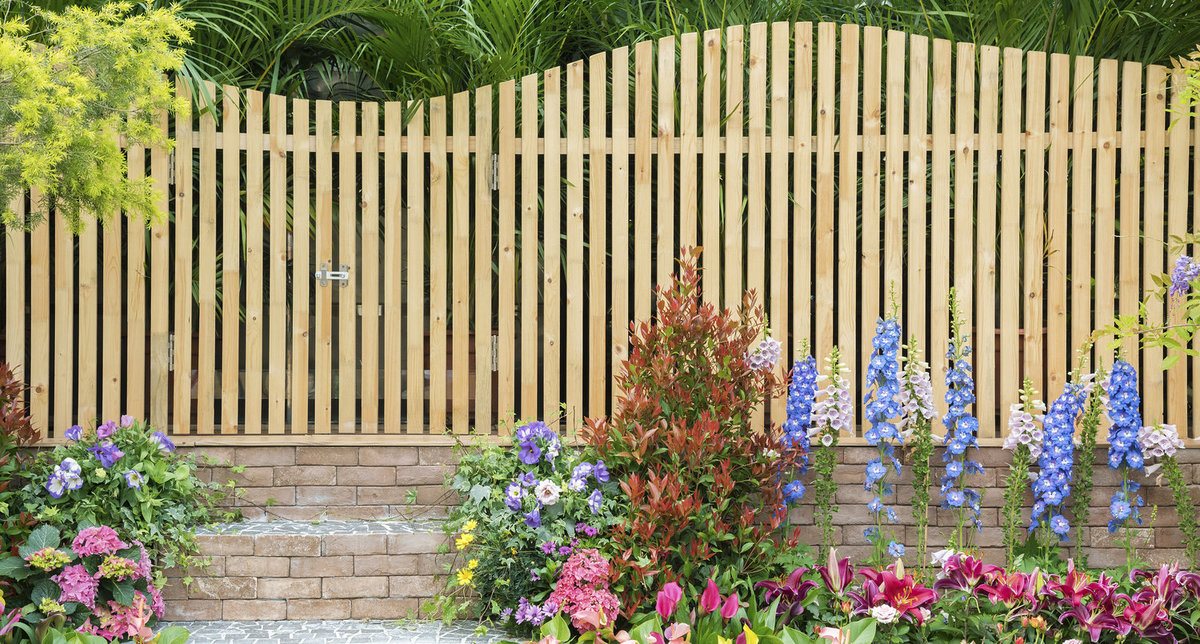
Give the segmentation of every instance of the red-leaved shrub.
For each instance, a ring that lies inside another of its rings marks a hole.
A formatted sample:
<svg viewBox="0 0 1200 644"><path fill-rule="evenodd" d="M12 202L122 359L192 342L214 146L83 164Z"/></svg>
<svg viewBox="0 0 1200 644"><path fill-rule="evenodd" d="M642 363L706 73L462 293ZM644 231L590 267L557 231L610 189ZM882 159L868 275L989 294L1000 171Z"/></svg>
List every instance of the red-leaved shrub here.
<svg viewBox="0 0 1200 644"><path fill-rule="evenodd" d="M21 448L30 446L40 440L40 433L33 428L23 401L23 385L6 363L0 363L0 552L9 551L21 543L33 523L32 518L17 508L16 489L19 485L19 476L24 469L20 452Z"/></svg>
<svg viewBox="0 0 1200 644"><path fill-rule="evenodd" d="M774 550L796 542L794 532L785 541L782 528L786 520L780 472L792 470L798 455L780 447L780 433L774 425L761 432L751 428L751 416L767 397L782 392L781 368L753 370L744 359L765 335L765 319L751 292L736 313L702 302L696 250L685 250L672 285L659 289L656 322L642 322L633 329L630 355L617 382L623 392L613 418L587 419L582 435L621 483L628 500L628 519L614 528L613 587L621 593L621 605L627 612L648 605L657 589L671 580L698 594L713 569L745 579L762 579Z"/></svg>

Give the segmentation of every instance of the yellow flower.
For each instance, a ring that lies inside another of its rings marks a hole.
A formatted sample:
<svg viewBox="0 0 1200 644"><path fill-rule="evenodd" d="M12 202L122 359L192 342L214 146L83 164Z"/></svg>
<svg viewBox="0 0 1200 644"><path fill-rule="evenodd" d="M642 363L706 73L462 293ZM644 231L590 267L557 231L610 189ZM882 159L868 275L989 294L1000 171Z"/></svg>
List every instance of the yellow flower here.
<svg viewBox="0 0 1200 644"><path fill-rule="evenodd" d="M471 569L460 569L457 573L457 581L459 586L467 586L471 585L473 579L474 573Z"/></svg>
<svg viewBox="0 0 1200 644"><path fill-rule="evenodd" d="M468 563L468 569L472 570L476 569L479 565L479 561L476 559L471 559Z"/></svg>
<svg viewBox="0 0 1200 644"><path fill-rule="evenodd" d="M745 640L746 644L759 644L759 637L752 631L748 625L743 625L743 632L745 636Z"/></svg>
<svg viewBox="0 0 1200 644"><path fill-rule="evenodd" d="M461 551L468 547L474 540L474 534L466 533L459 536L456 541L456 548Z"/></svg>
<svg viewBox="0 0 1200 644"><path fill-rule="evenodd" d="M468 533L474 531L478 525L477 521L472 519L468 521L463 525L462 530L464 533Z"/></svg>

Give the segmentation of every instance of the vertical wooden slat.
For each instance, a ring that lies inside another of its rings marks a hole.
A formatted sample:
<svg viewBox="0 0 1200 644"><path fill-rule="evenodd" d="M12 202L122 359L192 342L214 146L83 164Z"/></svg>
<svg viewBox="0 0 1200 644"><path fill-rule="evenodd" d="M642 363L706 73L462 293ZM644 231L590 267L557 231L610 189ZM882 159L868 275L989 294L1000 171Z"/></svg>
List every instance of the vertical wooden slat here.
<svg viewBox="0 0 1200 644"><path fill-rule="evenodd" d="M595 54L589 60L588 74L589 86L589 159L588 244L589 308L588 417L597 417L607 414L607 388L610 380L607 362L608 344L606 315L608 307L607 223L606 202L608 193L606 139L607 99L607 78L605 54ZM691 137L694 148L694 109L695 79L692 78L693 133ZM689 172L681 162L681 182ZM552 113L558 113L558 102L555 96ZM694 150L692 154L691 174L694 178ZM691 40L693 59L695 55L694 36ZM688 109L685 92L682 109ZM556 149L553 157L556 162L560 158ZM557 289L558 283L556 279L552 285ZM549 141L549 123L546 135Z"/></svg>
<svg viewBox="0 0 1200 644"><path fill-rule="evenodd" d="M286 296L286 270L288 258L286 217L287 213L287 98L277 95L270 95L269 102L270 136L269 140L270 176L270 227L269 231L270 249L268 364L268 432L281 435L285 430L286 414L287 351L286 322L287 313Z"/></svg>
<svg viewBox="0 0 1200 644"><path fill-rule="evenodd" d="M1144 174L1142 188L1144 199L1144 220L1141 238L1142 262L1141 278L1143 294L1149 293L1158 288L1153 279L1166 271L1165 262L1164 193L1166 178L1164 171L1166 135L1166 120L1169 116L1166 111L1166 69L1158 65L1150 65L1146 68ZM1166 383L1163 368L1163 351L1162 347L1142 347L1142 356L1143 417L1150 423L1162 421ZM1164 319L1162 302L1152 301L1147 305L1146 320L1151 326L1161 325Z"/></svg>
<svg viewBox="0 0 1200 644"><path fill-rule="evenodd" d="M1137 315L1140 297L1140 287L1141 213L1140 209L1141 189L1141 163L1140 144L1142 116L1142 64L1127 62L1122 64L1121 100L1120 163L1120 209L1118 227L1119 240L1118 263L1119 274L1118 281L1119 313L1123 315ZM1123 342L1120 349L1123 357L1137 366L1138 338L1130 337Z"/></svg>
<svg viewBox="0 0 1200 644"><path fill-rule="evenodd" d="M262 433L263 372L264 242L264 179L263 156L264 149L263 124L263 97L261 92L250 90L246 92L246 128L247 142L246 165L246 233L245 256L246 293L245 316L245 432L255 434Z"/></svg>
<svg viewBox="0 0 1200 644"><path fill-rule="evenodd" d="M702 193L702 217L700 242L704 248L702 259L704 270L702 277L703 298L706 303L720 304L722 266L721 257L721 209L722 189L721 182L712 180L720 176L720 154L722 109L721 100L721 30L707 30L703 38L703 59L702 174L705 180L697 184ZM616 101L623 99L616 88L617 69L614 52L614 120L616 109ZM614 229L614 271L622 270L616 259L616 237ZM616 164L618 160L614 155L614 195L616 191ZM613 136L617 141L617 129L614 125Z"/></svg>
<svg viewBox="0 0 1200 644"><path fill-rule="evenodd" d="M655 254L656 275L655 284L662 285L667 284L674 269L675 245L675 132L675 56L676 44L673 35L658 40L658 73L655 85L657 97L657 130L656 134L657 150L657 196L654 229L657 250Z"/></svg>
<svg viewBox="0 0 1200 644"><path fill-rule="evenodd" d="M836 301L837 311L837 345L849 349L857 347L857 325L859 314L857 298L859 293L858 273L862 270L857 238L859 209L858 194L859 173L857 162L859 76L859 28L855 25L842 25L841 30L840 65L838 84L840 90L839 125L837 244L838 297ZM847 353L847 364L855 364L852 353Z"/></svg>
<svg viewBox="0 0 1200 644"><path fill-rule="evenodd" d="M1068 220L1068 156L1070 121L1070 58L1062 54L1053 54L1051 58L1049 115L1049 180L1047 186L1046 267L1046 325L1048 330L1046 338L1046 385L1049 391L1061 391L1069 368L1069 340L1067 332L1067 291L1068 251L1067 240Z"/></svg>
<svg viewBox="0 0 1200 644"><path fill-rule="evenodd" d="M492 148L492 91L490 86L475 90L476 145L475 164L475 263L474 268L475 290L475 314L474 321L476 382L475 386L474 419L476 431L489 435L493 429L492 396L493 327L492 322L493 263L492 202L493 177Z"/></svg>
<svg viewBox="0 0 1200 644"><path fill-rule="evenodd" d="M930 200L931 204L930 237L934 250L930 253L928 306L930 310L929 354L934 398L940 405L945 399L946 354L950 337L949 315L947 304L951 282L950 213L951 92L952 70L951 44L945 39L934 39L932 43L933 84L931 105L932 151Z"/></svg>
<svg viewBox="0 0 1200 644"><path fill-rule="evenodd" d="M918 339L923 346L929 346L926 336L926 318L928 306L938 306L927 299L928 280L926 260L927 246L927 231L926 174L928 149L927 140L929 81L929 41L925 36L910 36L909 71L909 102L908 203L906 225L908 237L905 245L907 254L907 296L904 309L907 335ZM932 347L929 354L933 383L941 383L943 379L938 376L937 365L942 362Z"/></svg>
<svg viewBox="0 0 1200 644"><path fill-rule="evenodd" d="M1000 278L999 304L1000 308L1000 355L1009 357L1000 361L998 395L1002 412L1017 401L1020 387L1020 362L1017 358L1020 340L1018 335L1021 301L1019 259L1020 246L1021 170L1021 112L1023 56L1021 50L1006 48L1003 53L1003 89L1001 151L999 272ZM1051 400L1057 393L1042 392Z"/></svg>
<svg viewBox="0 0 1200 644"><path fill-rule="evenodd" d="M168 415L171 395L169 387L170 288L168 284L170 267L170 225L164 221L153 226L150 231L150 273L149 290L150 312L149 405L149 417L152 424L163 431L170 431ZM151 148L151 178L160 191L158 205L160 212L167 212L170 197L168 193L169 157L165 147L160 145ZM168 128L167 116L163 112L159 117L159 126L165 133Z"/></svg>
<svg viewBox="0 0 1200 644"><path fill-rule="evenodd" d="M969 325L973 325L978 318L975 314L976 297L972 283L975 277L974 261L978 246L974 236L975 211L972 169L978 167L974 155L976 54L974 44L960 43L956 48L955 107L953 246L953 283L957 299ZM992 354L975 354L970 358L975 371L993 368ZM977 403L974 408L977 418L982 416L993 417L992 408L979 406L977 393ZM972 346L977 348L979 335L985 331L975 330L968 326Z"/></svg>
<svg viewBox="0 0 1200 644"><path fill-rule="evenodd" d="M545 119L545 145L543 183L544 235L543 286L545 308L542 347L544 366L542 370L543 402L543 418L547 421L558 418L563 398L561 383L561 347L562 299L561 270L562 248L561 215L562 193L561 164L561 119L555 115L561 114L561 72L558 67L544 73L544 113L554 117Z"/></svg>
<svg viewBox="0 0 1200 644"><path fill-rule="evenodd" d="M310 254L312 230L311 226L310 163L311 150L310 137L310 105L308 100L292 99L292 115L294 147L292 162L292 214L293 218L292 235L292 288L291 399L292 433L308 433L310 418L309 404L310 398L309 376L311 295L313 264ZM401 352L389 353L397 361Z"/></svg>
<svg viewBox="0 0 1200 644"><path fill-rule="evenodd" d="M192 294L190 288L177 289L175 293L174 321L171 337L174 352L171 378L174 385L174 395L171 415L174 433L181 435L191 433L191 361L193 341L192 330ZM192 276L192 181L193 153L192 136L177 136L174 153L175 169L175 201L174 205L175 237L175 263L174 276ZM190 114L176 113L176 132L190 133L192 129ZM190 96L191 91L186 82L177 83L177 91L181 97ZM171 278L165 275L163 281L155 283L165 287Z"/></svg>
<svg viewBox="0 0 1200 644"><path fill-rule="evenodd" d="M793 306L788 284L789 272L784 267L789 266L788 245L789 210L788 205L790 116L789 112L791 36L789 23L777 22L771 26L771 45L770 170L770 258L763 258L770 286L763 284L770 303L770 322L772 335L783 344L785 360L790 356L793 344L787 340L790 329L788 311ZM771 417L776 424L786 417L786 396L776 396L771 407ZM785 361L783 370L787 370L790 363Z"/></svg>
<svg viewBox="0 0 1200 644"><path fill-rule="evenodd" d="M53 426L49 428L48 434L58 436L65 427L75 422L86 423L93 419L77 419L74 406L74 389L76 372L75 313L74 289L76 280L75 239L64 217L54 214L47 214L47 224L54 227L54 307L53 314L54 318L53 399Z"/></svg>
<svg viewBox="0 0 1200 644"><path fill-rule="evenodd" d="M744 32L742 26L731 26L726 31L726 95L724 115L725 121L725 169L724 256L722 270L725 277L723 302L726 307L737 307L741 302L743 287L742 275L743 263L743 167L744 105L743 101L744 75Z"/></svg>
<svg viewBox="0 0 1200 644"><path fill-rule="evenodd" d="M768 73L768 58L767 25L761 22L750 25L750 41L748 65L748 125L746 201L746 288L755 292L758 303L766 307L768 296L765 283L766 255L767 248L765 207L766 178ZM762 425L762 414L757 412L752 425L757 428Z"/></svg>
<svg viewBox="0 0 1200 644"><path fill-rule="evenodd" d="M496 362L498 375L497 411L501 420L507 419L514 410L515 398L515 321L513 315L516 294L515 273L515 199L516 101L515 82L507 81L500 84L499 95L499 152L497 162L499 212L498 263L498 349ZM502 424L499 433L506 434L513 428ZM413 223L410 218L410 240Z"/></svg>
<svg viewBox="0 0 1200 644"><path fill-rule="evenodd" d="M996 250L997 216L997 146L1000 75L1000 50L996 47L986 46L979 49L980 70L978 111L979 115L978 196L974 214L978 229L974 286L977 305L974 338L976 391L980 436L994 438L1000 436L1000 426L997 422L996 405L997 396L996 309L995 298L997 274Z"/></svg>
<svg viewBox="0 0 1200 644"><path fill-rule="evenodd" d="M1046 58L1044 52L1029 52L1026 56L1025 98L1026 102L1026 134L1024 184L1024 209L1022 225L1024 240L1023 300L1024 310L1022 325L1024 332L1024 376L1032 379L1035 389L1044 390L1044 332L1045 326L1044 303L1044 271L1045 257L1044 232L1046 227L1044 190L1045 182Z"/></svg>
<svg viewBox="0 0 1200 644"><path fill-rule="evenodd" d="M27 291L26 286L26 275L32 263L32 257L27 264L26 243L28 237L24 230L17 226L5 227L3 231L5 250L5 278L7 282L5 290L5 347L4 361L12 368L14 374L28 383L30 374L25 350L27 325L26 320ZM23 221L25 216L25 194L23 190L10 201L8 207L17 222Z"/></svg>
<svg viewBox="0 0 1200 644"><path fill-rule="evenodd" d="M818 26L817 64L816 165L816 247L815 303L827 303L816 307L816 320L813 341L815 355L827 357L834 342L834 307L827 304L834 301L835 234L834 187L835 103L835 64L836 28L832 23L823 23Z"/></svg>
<svg viewBox="0 0 1200 644"><path fill-rule="evenodd" d="M119 387L121 372L119 359L108 361L110 350L105 346L104 365L113 365L100 376L97 371L98 351L98 339L102 332L106 340L114 341L120 347L119 325L121 316L119 306L106 307L102 312L97 307L99 283L98 228L103 225L98 221L88 223L76 238L79 255L77 289L77 358L76 374L78 378L77 398L71 418L89 420L100 417L115 418L121 413L114 403L105 400L104 394L109 392L111 380ZM105 257L103 278L105 289L115 285L118 303L120 295L120 253L113 258ZM104 224L106 241L108 237L118 237L121 232L121 215L117 212L110 223ZM108 280L109 264L115 261L117 266L115 280ZM97 377L102 379L98 386Z"/></svg>
<svg viewBox="0 0 1200 644"><path fill-rule="evenodd" d="M584 225L583 200L583 117L584 70L582 62L575 62L567 67L567 167L566 280L567 342L566 353L566 415L568 431L573 432L578 429L583 411L583 382L586 376L583 371L584 333L583 242Z"/></svg>
<svg viewBox="0 0 1200 644"><path fill-rule="evenodd" d="M129 332L123 333L122 318L132 323L136 308L140 308L140 303L126 299L129 304L122 316L121 306L102 306L104 315L104 336L102 342L102 411L105 417L116 418L122 414L139 414L138 409L127 407L121 397L122 381L134 387L134 375L127 369L122 369L122 335L126 338L125 352L133 352L137 347L138 338L144 341L144 329L130 324L126 327ZM127 255L126 260L130 266L139 263L144 255L137 252L144 244L144 224L136 218L117 217L108 223L103 232L104 302L122 301L122 254ZM142 157L131 147L127 152L127 172L135 161ZM125 287L127 291L133 288L133 276Z"/></svg>
<svg viewBox="0 0 1200 644"><path fill-rule="evenodd" d="M236 434L238 430L240 389L241 292L242 222L241 180L242 164L240 139L241 129L240 90L226 85L222 90L222 160L221 188L222 202L222 252L221 272L222 276L221 337L221 433Z"/></svg>
<svg viewBox="0 0 1200 644"><path fill-rule="evenodd" d="M893 289L897 296L902 296L903 289L904 247L904 155L901 151L905 145L905 56L907 37L903 32L889 30L887 38L886 114L885 167L886 176L885 195L884 244L884 298L883 311L889 311L892 304L890 300Z"/></svg>
<svg viewBox="0 0 1200 644"><path fill-rule="evenodd" d="M700 87L697 52L698 34L688 33L680 36L680 129L679 182L678 196L679 200L679 246L692 247L697 244L697 187L699 183L696 173L698 143L697 139L698 97ZM602 87L598 87L600 95L604 94ZM598 118L599 123L603 124L603 119Z"/></svg>
<svg viewBox="0 0 1200 644"><path fill-rule="evenodd" d="M1096 145L1093 102L1095 95L1095 70L1092 58L1078 55L1074 62L1074 79L1070 84L1073 113L1073 125L1071 129L1071 186L1070 225L1071 266L1070 270L1071 330L1070 348L1079 350L1090 334L1093 327L1092 320L1093 303L1092 294L1092 236L1094 229L1092 200L1093 180L1093 150ZM1090 368L1090 360L1083 367Z"/></svg>
<svg viewBox="0 0 1200 644"><path fill-rule="evenodd" d="M315 247L312 264L315 270L333 270L332 243L333 227L333 164L332 101L320 100L315 102L315 226L313 232ZM329 434L332 430L332 292L337 286L328 282L324 285L316 284L313 293L314 321L313 325L314 341L312 351L314 355L313 386L313 431L318 434Z"/></svg>
<svg viewBox="0 0 1200 644"><path fill-rule="evenodd" d="M629 61L628 48L623 47L612 51L612 190L611 215L612 259L611 312L613 377L622 373L622 364L628 355L629 323L629 81ZM616 410L620 389L614 382L611 390L612 408Z"/></svg>
<svg viewBox="0 0 1200 644"><path fill-rule="evenodd" d="M431 433L442 433L446 427L446 359L447 355L446 332L448 236L447 232L446 175L447 151L446 126L447 118L445 97L436 97L429 100L429 124L430 150L429 173L427 183L429 190L429 321L429 425Z"/></svg>
<svg viewBox="0 0 1200 644"><path fill-rule="evenodd" d="M379 158L379 103L363 103L360 128L362 144L361 163L361 275L361 353L360 399L361 408L359 419L364 433L377 433L379 424L380 342L379 337L381 316L380 305L380 259ZM462 286L462 282L456 282L456 295ZM465 370L454 372L457 375L465 374ZM389 175L389 182L396 179L393 175ZM459 248L455 248L455 253L464 253Z"/></svg>
<svg viewBox="0 0 1200 644"><path fill-rule="evenodd" d="M357 134L357 104L342 100L339 104L337 145L339 173L337 227L338 242L336 265L350 266L351 276L350 280L335 287L337 308L338 402L337 425L339 433L354 433L357 426L357 382L358 360L357 339L358 305L357 290L362 280L363 268L358 261L357 242L358 199L356 138ZM433 184L441 179L431 169L430 194L435 195L440 184ZM441 293L430 293L431 298L444 296L444 287Z"/></svg>
<svg viewBox="0 0 1200 644"><path fill-rule="evenodd" d="M29 362L25 371L30 393L30 413L32 425L46 438L50 433L49 418L50 409L51 325L50 236L51 226L47 221L33 229L30 235L29 265L30 281L29 291L30 307L29 333L30 337ZM47 215L40 190L30 190L30 213Z"/></svg>
<svg viewBox="0 0 1200 644"><path fill-rule="evenodd" d="M1095 291L1093 307L1096 324L1104 325L1113 319L1115 308L1115 281L1116 271L1112 264L1115 255L1115 217L1116 151L1117 141L1116 137L1118 94L1117 86L1118 66L1116 60L1100 60L1097 89L1097 132L1095 179L1096 190L1095 205L1095 256L1110 258L1105 271L1099 268L1106 265L1098 262L1095 276ZM1107 366L1111 364L1113 352L1108 342L1101 342L1095 349L1095 366Z"/></svg>
<svg viewBox="0 0 1200 644"><path fill-rule="evenodd" d="M384 161L385 190L384 197L384 283L383 290L384 358L383 363L384 432L389 433L401 432L403 420L403 371L405 364L403 360L404 337L403 332L403 253L402 142L404 107L403 103L392 101L384 104L384 132L385 138ZM490 348L490 343L483 342L486 335L477 330L477 355L486 355L485 348ZM490 216L482 210L480 218L490 220ZM489 192L482 183L477 193Z"/></svg>
<svg viewBox="0 0 1200 644"><path fill-rule="evenodd" d="M470 241L470 196L471 186L469 142L471 120L469 92L459 92L453 97L452 179L453 213L451 254L452 252L452 356L453 364L451 427L455 434L467 433L469 427L469 392L471 381L469 377L470 265L471 246ZM375 344L367 345L364 332L364 345L374 350ZM369 180L364 171L364 187ZM374 183L378 178L372 175L369 182ZM364 309L368 298L364 297Z"/></svg>
<svg viewBox="0 0 1200 644"><path fill-rule="evenodd" d="M425 226L424 201L425 179L424 174L425 162L424 137L425 125L424 104L419 102L410 106L408 126L406 163L408 200L407 207L407 320L406 325L407 383L406 433L423 433L425 425L425 292L424 269Z"/></svg>
<svg viewBox="0 0 1200 644"><path fill-rule="evenodd" d="M813 249L811 243L813 227L812 198L813 66L813 29L811 23L803 22L795 26L795 73L793 100L794 111L793 176L792 192L794 204L793 216L792 275L793 293L793 351L798 353L802 342L809 342L812 336L812 297L813 291L812 268Z"/></svg>
<svg viewBox="0 0 1200 644"><path fill-rule="evenodd" d="M200 129L199 153L200 157L198 267L199 283L197 303L199 323L198 328L197 375L195 388L197 433L204 435L214 433L214 391L212 375L216 373L216 353L217 331L216 320L217 192L216 105L217 87L211 83L204 83L204 93L213 98L213 104L199 113Z"/></svg>
<svg viewBox="0 0 1200 644"><path fill-rule="evenodd" d="M540 366L538 359L538 301L540 241L539 221L540 209L538 187L539 97L538 76L532 74L521 78L521 169L520 264L519 268L521 288L520 303L520 410L518 416L523 419L533 419L538 413L538 386ZM547 301L547 308L554 306Z"/></svg>
<svg viewBox="0 0 1200 644"><path fill-rule="evenodd" d="M633 279L634 320L645 321L650 317L653 284L651 246L652 163L651 152L651 139L653 80L653 43L644 41L635 46L634 172Z"/></svg>
<svg viewBox="0 0 1200 644"><path fill-rule="evenodd" d="M1185 116L1173 118L1168 133L1169 145L1167 234L1169 239L1186 234L1188 223L1188 200L1190 180L1189 172L1191 120ZM1165 422L1186 426L1188 400L1187 383L1187 360L1186 356L1167 371L1167 396ZM1187 83L1185 74L1179 69L1172 71L1170 79L1172 109L1182 112L1181 95ZM1181 321L1184 313L1183 308L1177 305L1169 305L1168 311L1172 324Z"/></svg>
<svg viewBox="0 0 1200 644"><path fill-rule="evenodd" d="M863 30L862 169L862 187L861 228L862 232L861 269L861 294L860 333L865 343L872 337L876 320L880 314L882 293L880 275L881 263L883 259L881 233L881 179L880 168L883 65L882 53L883 31L877 27L867 27ZM858 374L865 374L870 357L870 351L859 351ZM850 378L852 384L858 378Z"/></svg>

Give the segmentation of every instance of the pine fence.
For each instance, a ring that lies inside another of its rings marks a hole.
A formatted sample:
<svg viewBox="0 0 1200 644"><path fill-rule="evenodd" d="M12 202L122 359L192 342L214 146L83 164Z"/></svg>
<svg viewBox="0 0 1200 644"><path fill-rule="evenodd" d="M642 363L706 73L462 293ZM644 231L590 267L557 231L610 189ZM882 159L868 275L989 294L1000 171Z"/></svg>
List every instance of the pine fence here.
<svg viewBox="0 0 1200 644"><path fill-rule="evenodd" d="M1052 399L1080 361L1075 351L1094 327L1131 312L1169 262L1165 240L1198 227L1200 123L1171 108L1183 78L1163 67L973 45L849 25L780 22L665 38L473 91L406 104L311 101L206 85L192 114L162 124L177 141L174 151L128 147L128 177L153 177L170 220L148 227L118 215L74 238L56 217L29 233L8 232L3 246L3 360L21 365L35 424L56 441L70 424L133 413L191 444L438 443L468 432L504 436L512 418L559 420L567 431L614 408L613 380L627 354L629 323L652 316L653 287L669 277L681 246L703 245L704 298L718 305L735 304L747 288L759 293L790 364L806 339L820 359L836 344L849 359L858 398L876 318L896 307L905 330L931 358L940 407L949 329L947 297L954 287L971 324L982 443L998 444L1024 376ZM1186 358L1164 372L1162 351L1140 353L1145 421L1166 420L1197 439L1200 360ZM1084 363L1111 364L1113 349L1102 343ZM12 205L19 212L42 205L34 193ZM345 271L347 280L316 280L315 271ZM785 401L773 400L767 418L782 419Z"/></svg>

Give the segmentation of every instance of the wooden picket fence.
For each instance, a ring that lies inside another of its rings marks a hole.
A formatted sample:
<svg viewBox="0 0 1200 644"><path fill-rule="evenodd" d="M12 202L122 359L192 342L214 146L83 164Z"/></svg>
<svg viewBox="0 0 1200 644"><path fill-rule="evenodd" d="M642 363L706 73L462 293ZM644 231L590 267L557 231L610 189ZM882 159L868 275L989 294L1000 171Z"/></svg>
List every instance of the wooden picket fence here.
<svg viewBox="0 0 1200 644"><path fill-rule="evenodd" d="M963 44L851 25L754 24L644 43L494 86L409 104L308 101L227 88L201 87L197 110L162 125L177 140L174 151L128 147L129 177L153 176L170 220L149 227L120 217L73 238L57 218L26 235L10 231L3 248L3 359L23 366L34 422L55 440L74 422L126 413L147 417L186 443L233 444L445 442L447 433L507 434L511 417L561 419L566 429L612 410L630 322L652 316L654 286L669 277L681 246L703 245L704 297L718 304L734 304L746 288L760 293L789 362L807 338L822 359L836 343L852 367L858 398L876 318L896 306L905 329L930 355L940 402L949 332L947 296L954 287L971 323L982 442L997 444L1024 376L1055 397L1077 363L1076 346L1117 313L1131 313L1170 260L1164 240L1197 226L1200 123L1170 109L1182 78L1162 67ZM1200 383L1200 360L1186 359L1163 373L1161 350L1140 354L1146 422L1166 419L1196 437L1200 414L1191 389ZM1114 351L1104 343L1094 351L1096 364L1110 364ZM346 281L314 279L323 270L346 272ZM773 400L768 417L781 420L784 400ZM37 194L13 208L42 207Z"/></svg>

